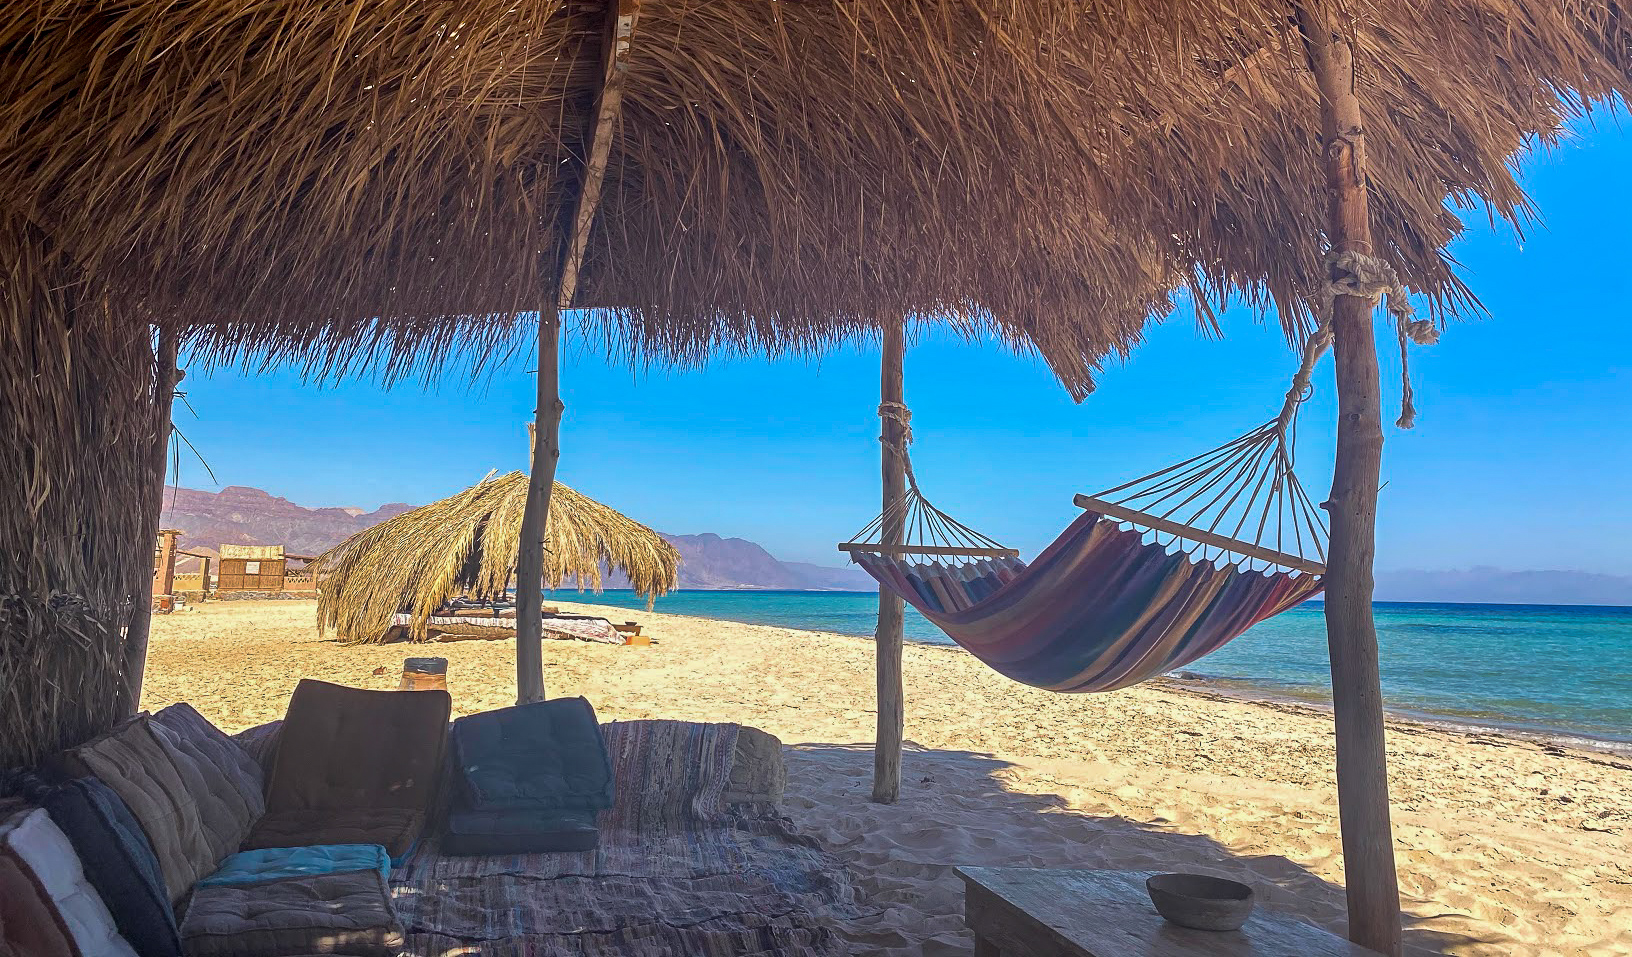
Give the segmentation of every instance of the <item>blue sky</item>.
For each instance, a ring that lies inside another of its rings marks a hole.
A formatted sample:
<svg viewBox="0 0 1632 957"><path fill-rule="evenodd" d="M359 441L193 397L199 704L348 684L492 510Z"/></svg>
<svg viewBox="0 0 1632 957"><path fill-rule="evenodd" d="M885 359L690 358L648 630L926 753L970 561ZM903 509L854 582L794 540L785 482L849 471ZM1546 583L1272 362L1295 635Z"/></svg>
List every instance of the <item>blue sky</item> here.
<svg viewBox="0 0 1632 957"><path fill-rule="evenodd" d="M1388 429L1379 530L1379 567L1445 569L1478 565L1632 574L1632 424L1632 329L1625 285L1624 224L1632 220L1632 195L1620 185L1632 161L1632 132L1610 121L1580 128L1573 143L1524 160L1525 180L1543 215L1520 241L1509 228L1478 223L1452 251L1491 315L1451 326L1438 346L1413 350L1412 364L1420 415L1415 431ZM731 358L698 371L632 370L570 338L562 372L566 416L559 478L663 531L745 536L785 559L839 564L834 546L878 512L877 344L846 349L816 362ZM1185 309L1157 327L1130 363L1109 369L1088 401L1074 405L1038 361L937 334L919 338L907 355L907 400L914 410L916 472L931 500L969 524L1030 555L1073 518L1072 493L1109 487L1221 443L1273 415L1295 361L1279 332L1238 309L1226 315L1224 341L1204 338ZM430 390L413 381L386 391L364 380L316 390L287 370L259 376L192 368L184 386L197 417L178 405L177 424L209 462L220 484L184 453L179 481L190 488L253 485L307 506L427 502L467 487L491 469L524 469L534 387L530 349L474 387L461 375ZM1316 374L1316 396L1304 407L1299 475L1318 502L1330 482L1334 401L1329 357ZM1382 342L1388 420L1397 415L1398 361L1388 340Z"/></svg>

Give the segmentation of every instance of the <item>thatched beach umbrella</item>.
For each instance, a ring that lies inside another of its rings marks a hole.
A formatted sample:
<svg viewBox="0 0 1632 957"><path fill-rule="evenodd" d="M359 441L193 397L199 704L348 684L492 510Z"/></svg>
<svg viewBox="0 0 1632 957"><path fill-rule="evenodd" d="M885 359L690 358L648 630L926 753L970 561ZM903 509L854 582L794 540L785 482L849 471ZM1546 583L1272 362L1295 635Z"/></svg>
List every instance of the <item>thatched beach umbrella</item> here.
<svg viewBox="0 0 1632 957"><path fill-rule="evenodd" d="M391 519L355 535L321 555L314 564L322 580L318 605L319 627L358 642L380 642L398 612L413 615L410 636L425 639L429 616L450 598L461 595L483 600L503 598L512 580L528 487L527 474L515 472L488 478L472 488ZM599 590L605 569L624 573L633 589L650 600L676 587L679 552L653 530L559 482L550 497L549 540L543 551L545 584L553 588L568 583Z"/></svg>

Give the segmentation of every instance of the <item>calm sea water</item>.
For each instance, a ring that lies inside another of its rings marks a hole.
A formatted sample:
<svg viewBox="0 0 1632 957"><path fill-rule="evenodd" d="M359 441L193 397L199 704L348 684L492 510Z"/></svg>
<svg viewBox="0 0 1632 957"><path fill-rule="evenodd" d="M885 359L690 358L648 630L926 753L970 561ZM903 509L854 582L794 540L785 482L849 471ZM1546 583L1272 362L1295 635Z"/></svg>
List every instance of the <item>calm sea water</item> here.
<svg viewBox="0 0 1632 957"><path fill-rule="evenodd" d="M1485 724L1558 736L1577 736L1632 745L1632 608L1574 606L1378 603L1376 607L1385 698L1391 710L1471 724ZM1316 601L1272 619L1186 670L1225 688L1321 701L1329 699L1329 668L1322 608ZM876 593L753 591L679 591L658 600L657 612L864 636L875 630ZM909 607L904 630L908 638L947 645L951 641ZM645 602L630 592L609 591L598 596L561 593L560 598L642 609Z"/></svg>

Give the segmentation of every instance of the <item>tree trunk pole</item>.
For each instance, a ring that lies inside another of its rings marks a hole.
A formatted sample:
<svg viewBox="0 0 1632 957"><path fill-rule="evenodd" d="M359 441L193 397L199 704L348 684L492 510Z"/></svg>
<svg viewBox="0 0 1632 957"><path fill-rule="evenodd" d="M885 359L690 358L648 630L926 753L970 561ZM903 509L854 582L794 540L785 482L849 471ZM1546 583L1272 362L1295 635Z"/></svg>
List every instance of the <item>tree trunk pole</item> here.
<svg viewBox="0 0 1632 957"><path fill-rule="evenodd" d="M549 505L559 456L559 430L564 409L559 390L559 346L562 312L572 307L583 261L601 195L613 136L619 119L626 57L630 49L641 0L607 0L601 83L587 136L579 189L551 301L539 314L539 356L533 449L516 566L517 609L516 648L518 704L545 699L542 669L542 614L543 562Z"/></svg>
<svg viewBox="0 0 1632 957"><path fill-rule="evenodd" d="M1391 957L1402 954L1402 931L1388 792L1387 759L1376 631L1372 608L1376 513L1383 446L1379 373L1373 326L1373 304L1360 296L1338 295L1333 304L1332 324L1339 407L1336 464L1328 507L1331 533L1325 600L1336 731L1337 776L1350 940ZM1320 92L1325 179L1328 192L1329 233L1333 251L1372 254L1363 128L1350 41L1332 22L1299 7L1299 21Z"/></svg>
<svg viewBox="0 0 1632 957"><path fill-rule="evenodd" d="M517 565L517 616L516 620L517 704L525 704L545 700L542 655L542 615L543 563L549 506L559 457L559 431L564 409L559 393L558 345L560 336L559 308L540 309L538 339L537 397L527 497L522 520Z"/></svg>
<svg viewBox="0 0 1632 957"><path fill-rule="evenodd" d="M876 636L877 724L873 802L894 803L900 794L902 745L904 734L903 635L904 601L890 590L880 587ZM906 433L898 407L904 407L905 318L885 325L882 338L881 379L881 455L883 522L881 533L882 544L901 544L905 516L901 506L906 496L905 464L899 450L905 447Z"/></svg>
<svg viewBox="0 0 1632 957"><path fill-rule="evenodd" d="M172 425L172 408L174 392L180 377L178 370L178 340L175 334L161 331L158 338L155 359L154 431L150 438L149 460L150 478L156 484L151 514L144 517L144 539L151 547L158 535L161 520L165 478L167 473L167 452ZM150 635L154 589L154 575L148 575L135 593L123 649L123 671L126 687L123 714L134 715L139 707ZM173 549L168 557L169 578L173 583L174 555Z"/></svg>

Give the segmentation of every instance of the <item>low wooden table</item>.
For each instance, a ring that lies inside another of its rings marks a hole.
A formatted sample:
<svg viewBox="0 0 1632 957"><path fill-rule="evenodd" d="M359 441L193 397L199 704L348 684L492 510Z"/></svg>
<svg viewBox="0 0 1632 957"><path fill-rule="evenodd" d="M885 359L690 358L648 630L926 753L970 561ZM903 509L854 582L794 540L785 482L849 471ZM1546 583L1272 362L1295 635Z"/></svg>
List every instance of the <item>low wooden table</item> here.
<svg viewBox="0 0 1632 957"><path fill-rule="evenodd" d="M1242 930L1230 932L1197 931L1168 923L1157 914L1143 885L1154 872L993 867L957 867L954 872L966 882L966 923L976 936L975 957L1279 957L1381 957L1302 920L1258 906Z"/></svg>

